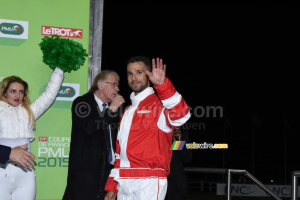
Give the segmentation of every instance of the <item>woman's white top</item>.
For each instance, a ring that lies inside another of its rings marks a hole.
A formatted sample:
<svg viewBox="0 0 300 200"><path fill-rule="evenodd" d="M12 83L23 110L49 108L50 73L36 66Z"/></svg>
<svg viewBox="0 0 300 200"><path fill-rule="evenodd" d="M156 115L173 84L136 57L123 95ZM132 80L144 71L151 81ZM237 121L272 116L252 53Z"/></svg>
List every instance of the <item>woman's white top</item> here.
<svg viewBox="0 0 300 200"><path fill-rule="evenodd" d="M0 138L1 144L5 143L18 146L19 144L22 145L24 141L28 141L27 139L33 142L34 138L34 131L33 133L34 124L28 120L28 115L25 109L21 104L18 106L14 107L5 102L0 101ZM30 106L33 112L34 116L36 120L51 106L58 94L62 83L64 78L64 74L62 70L56 67L52 74L45 90L34 102L30 104ZM2 140L4 139L13 139L11 140ZM18 140L22 138L26 140ZM2 142L4 141L10 141L8 142Z"/></svg>

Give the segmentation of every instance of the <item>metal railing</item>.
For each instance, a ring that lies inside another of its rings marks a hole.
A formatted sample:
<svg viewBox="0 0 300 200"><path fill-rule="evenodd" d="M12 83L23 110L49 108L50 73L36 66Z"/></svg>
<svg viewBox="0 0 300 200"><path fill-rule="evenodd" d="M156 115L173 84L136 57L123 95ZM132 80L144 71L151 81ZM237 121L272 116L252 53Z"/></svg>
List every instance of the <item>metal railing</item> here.
<svg viewBox="0 0 300 200"><path fill-rule="evenodd" d="M300 171L293 171L292 173L292 177L291 190L292 196L291 194L291 199L293 200L297 200L297 189L298 185L297 182L297 178L300 177Z"/></svg>
<svg viewBox="0 0 300 200"><path fill-rule="evenodd" d="M234 173L237 174L242 174L246 176L259 186L259 187L265 191L272 197L277 200L282 200L279 196L274 193L266 186L258 180L246 170L231 169L215 168L197 168L187 167L186 166L185 171L190 172L213 173L216 173L227 174L227 195L226 193L227 200L231 200L231 185L232 181L231 181L233 172ZM300 177L300 172L294 174ZM295 177L295 184L297 184L297 181ZM292 189L296 190L296 187ZM291 200L295 200L297 199L293 199Z"/></svg>

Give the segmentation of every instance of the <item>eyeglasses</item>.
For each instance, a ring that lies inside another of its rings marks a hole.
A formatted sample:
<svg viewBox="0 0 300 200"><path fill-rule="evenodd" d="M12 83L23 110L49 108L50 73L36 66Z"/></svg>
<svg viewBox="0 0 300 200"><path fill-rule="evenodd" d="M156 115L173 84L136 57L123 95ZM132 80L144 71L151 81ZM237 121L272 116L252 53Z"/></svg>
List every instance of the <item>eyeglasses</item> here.
<svg viewBox="0 0 300 200"><path fill-rule="evenodd" d="M113 85L115 87L119 87L119 84L115 82L105 82L103 83L108 83Z"/></svg>

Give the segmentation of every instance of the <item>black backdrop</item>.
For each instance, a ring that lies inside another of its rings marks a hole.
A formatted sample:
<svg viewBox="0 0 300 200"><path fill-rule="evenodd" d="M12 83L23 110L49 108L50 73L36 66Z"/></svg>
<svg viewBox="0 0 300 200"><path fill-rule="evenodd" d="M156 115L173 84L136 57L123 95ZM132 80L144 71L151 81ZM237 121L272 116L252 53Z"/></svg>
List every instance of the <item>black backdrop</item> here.
<svg viewBox="0 0 300 200"><path fill-rule="evenodd" d="M299 34L296 36L298 26L299 8L296 4L256 4L234 3L142 3L112 3L105 0L104 7L103 30L102 69L112 69L117 71L121 78L121 93L126 99L126 105L130 102L129 98L130 92L126 78L126 62L129 57L135 55L145 55L151 57L161 57L167 65L167 75L192 109L192 117L185 126L189 129L191 142L202 143L228 143L229 149L225 150L193 150L193 160L188 166L201 167L245 169L261 180L267 183L272 179L276 183L289 183L292 170L300 170L300 163L298 159L298 143L296 139L299 132L298 120L299 106L297 97L299 92L298 85L298 63ZM221 108L222 112L217 112L215 117L209 108ZM199 117L205 112L206 116Z"/></svg>

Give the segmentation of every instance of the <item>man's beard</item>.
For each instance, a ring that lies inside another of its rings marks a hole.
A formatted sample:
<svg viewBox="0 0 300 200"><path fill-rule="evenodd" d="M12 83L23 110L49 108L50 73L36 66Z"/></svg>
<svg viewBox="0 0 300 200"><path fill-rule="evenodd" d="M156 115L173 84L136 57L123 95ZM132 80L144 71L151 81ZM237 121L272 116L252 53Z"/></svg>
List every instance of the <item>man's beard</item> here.
<svg viewBox="0 0 300 200"><path fill-rule="evenodd" d="M134 87L134 86L130 84L130 88L131 88L133 92L138 93L142 92L142 91L148 87L148 82L147 82L144 84L139 85L139 87Z"/></svg>

